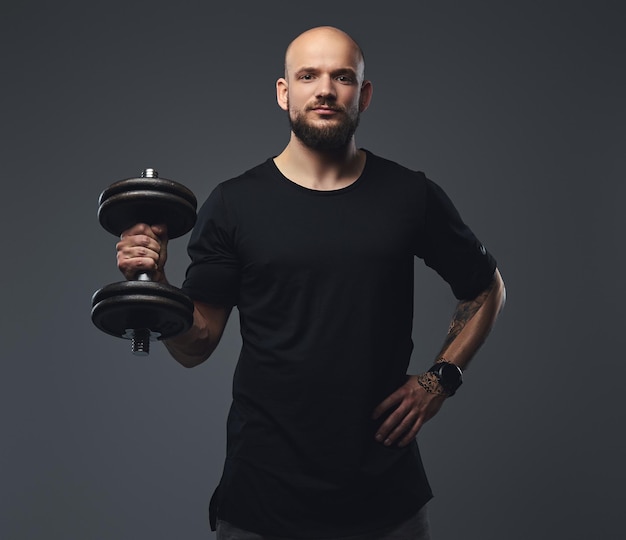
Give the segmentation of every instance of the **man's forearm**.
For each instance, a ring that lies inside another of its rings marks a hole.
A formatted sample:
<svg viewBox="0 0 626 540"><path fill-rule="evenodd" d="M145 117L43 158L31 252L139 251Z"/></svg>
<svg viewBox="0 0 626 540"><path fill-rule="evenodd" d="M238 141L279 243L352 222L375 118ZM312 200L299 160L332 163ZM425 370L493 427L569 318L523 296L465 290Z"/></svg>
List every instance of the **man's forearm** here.
<svg viewBox="0 0 626 540"><path fill-rule="evenodd" d="M162 341L172 357L183 366L190 368L198 365L207 359L216 347L210 345L207 347L206 343L210 344L210 340L202 338L198 328L192 327L189 331L176 337Z"/></svg>
<svg viewBox="0 0 626 540"><path fill-rule="evenodd" d="M193 324L187 332L178 336L162 341L175 360L185 367L191 368L205 361L213 353L221 338L232 308L195 303Z"/></svg>
<svg viewBox="0 0 626 540"><path fill-rule="evenodd" d="M459 302L454 314L443 346L437 357L438 361L444 360L455 364L464 370L486 339L494 325L499 314L504 305L506 296L504 283L497 268L493 279L489 287L475 298Z"/></svg>

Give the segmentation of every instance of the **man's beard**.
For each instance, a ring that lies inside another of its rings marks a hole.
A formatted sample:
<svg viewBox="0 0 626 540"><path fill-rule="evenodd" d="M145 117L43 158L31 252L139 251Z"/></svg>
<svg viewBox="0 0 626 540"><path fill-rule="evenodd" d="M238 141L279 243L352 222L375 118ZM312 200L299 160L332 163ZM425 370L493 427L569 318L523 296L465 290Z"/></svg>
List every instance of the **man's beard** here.
<svg viewBox="0 0 626 540"><path fill-rule="evenodd" d="M360 113L352 114L342 108L340 113L343 118L338 122L333 121L321 126L311 124L307 122L306 113L299 110L288 111L288 116L291 129L295 136L306 146L314 150L323 151L334 151L343 149L349 144L359 124L360 117Z"/></svg>

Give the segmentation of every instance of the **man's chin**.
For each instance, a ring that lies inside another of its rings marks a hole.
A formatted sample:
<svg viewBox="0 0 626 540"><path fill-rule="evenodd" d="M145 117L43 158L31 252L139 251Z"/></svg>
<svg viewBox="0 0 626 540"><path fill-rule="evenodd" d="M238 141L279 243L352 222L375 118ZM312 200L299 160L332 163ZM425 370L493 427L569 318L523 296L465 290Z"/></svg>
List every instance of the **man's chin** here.
<svg viewBox="0 0 626 540"><path fill-rule="evenodd" d="M320 118L320 115L316 113L311 116L309 113L293 118L289 117L292 131L299 140L306 146L313 149L327 151L340 150L348 145L358 125L358 118L354 121L348 121L344 114L330 115L330 118Z"/></svg>

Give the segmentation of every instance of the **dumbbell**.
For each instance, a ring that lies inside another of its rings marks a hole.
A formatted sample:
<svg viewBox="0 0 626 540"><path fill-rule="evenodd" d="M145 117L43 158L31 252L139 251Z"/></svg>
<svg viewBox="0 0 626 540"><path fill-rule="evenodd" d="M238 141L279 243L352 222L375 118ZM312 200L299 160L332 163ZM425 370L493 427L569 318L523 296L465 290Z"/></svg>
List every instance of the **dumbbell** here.
<svg viewBox="0 0 626 540"><path fill-rule="evenodd" d="M131 340L133 355L149 355L150 341L165 339L182 333L192 327L194 303L179 289L170 285L152 281L151 272L139 272L135 279L110 284L96 291L92 298L91 318L96 327L109 335ZM98 219L104 229L119 238L122 232L139 223L167 225L168 239L180 237L192 229L196 220L197 201L195 195L183 185L168 179L160 178L154 169L145 169L139 178L129 178L114 183L102 192L99 198Z"/></svg>

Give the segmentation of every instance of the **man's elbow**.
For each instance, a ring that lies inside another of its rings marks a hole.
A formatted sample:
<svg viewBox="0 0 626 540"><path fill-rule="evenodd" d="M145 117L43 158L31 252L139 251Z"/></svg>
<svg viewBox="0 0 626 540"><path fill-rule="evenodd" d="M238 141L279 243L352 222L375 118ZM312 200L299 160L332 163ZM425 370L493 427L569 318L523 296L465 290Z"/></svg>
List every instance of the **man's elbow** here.
<svg viewBox="0 0 626 540"><path fill-rule="evenodd" d="M207 359L191 358L188 357L182 358L174 356L174 358L179 364L185 368L189 369L197 366L203 363Z"/></svg>
<svg viewBox="0 0 626 540"><path fill-rule="evenodd" d="M501 275L497 267L494 274L492 289L491 294L494 298L498 313L503 309L506 302L506 289L505 284Z"/></svg>
<svg viewBox="0 0 626 540"><path fill-rule="evenodd" d="M192 368L201 364L207 360L215 349L215 347L201 352L195 352L193 353L182 350L170 343L164 342L164 344L170 355L182 366L186 368Z"/></svg>

